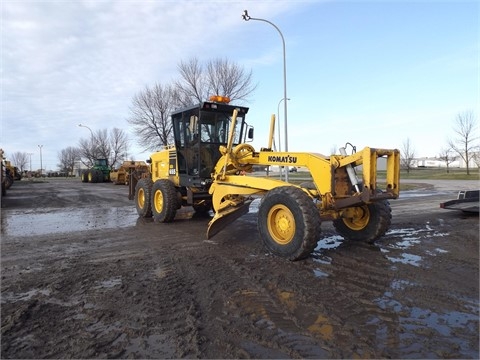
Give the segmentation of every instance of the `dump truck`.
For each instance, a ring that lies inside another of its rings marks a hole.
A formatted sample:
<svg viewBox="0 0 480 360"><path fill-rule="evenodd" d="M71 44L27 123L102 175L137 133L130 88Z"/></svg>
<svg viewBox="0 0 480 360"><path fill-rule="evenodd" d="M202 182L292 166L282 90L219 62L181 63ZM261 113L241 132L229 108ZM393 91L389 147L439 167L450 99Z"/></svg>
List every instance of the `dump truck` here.
<svg viewBox="0 0 480 360"><path fill-rule="evenodd" d="M121 166L117 169L112 169L110 172L110 180L116 185L128 185L129 183L130 175L140 178L145 174L149 173L149 166L143 161L137 161L129 160L123 162Z"/></svg>
<svg viewBox="0 0 480 360"><path fill-rule="evenodd" d="M108 159L96 159L91 169L85 170L81 173L81 181L85 183L93 183L106 182L110 181L110 173L111 169L108 164Z"/></svg>
<svg viewBox="0 0 480 360"><path fill-rule="evenodd" d="M208 225L205 238L211 238L233 221L248 212L250 204L254 199L261 198L257 218L259 235L265 247L269 252L293 261L308 257L314 250L321 237L321 221L332 221L337 232L347 240L373 242L385 234L391 223L391 210L389 201L399 197L400 153L398 149L389 149L366 147L348 155L345 148L340 148L339 154L326 156L317 153L301 152L281 152L272 150L275 120L272 114L267 147L256 150L249 142L253 140L254 127L246 123L247 107L229 105L229 98L214 96L208 101L176 111L171 114L175 142L152 154L147 161L150 165L150 177L132 181L129 197L134 200L139 217L152 217L157 223L168 223L174 221L177 210L184 206L192 206L195 211L206 212L213 210L214 214ZM298 184L271 177L254 176L253 167L259 166L302 167L310 172L311 180ZM386 165L386 173L381 186L378 180L377 168L380 158Z"/></svg>

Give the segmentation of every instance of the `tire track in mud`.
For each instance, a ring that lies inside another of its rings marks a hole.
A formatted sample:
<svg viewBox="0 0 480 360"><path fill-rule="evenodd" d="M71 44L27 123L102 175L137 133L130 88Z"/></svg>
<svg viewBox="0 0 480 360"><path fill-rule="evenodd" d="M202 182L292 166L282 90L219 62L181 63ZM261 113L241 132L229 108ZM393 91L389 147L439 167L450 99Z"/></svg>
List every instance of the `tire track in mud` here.
<svg viewBox="0 0 480 360"><path fill-rule="evenodd" d="M194 279L194 291L199 293L200 303L200 323L209 325L200 332L207 338L216 340L203 348L202 357L216 357L218 353L227 354L223 356L236 358L240 357L255 358L268 356L281 357L325 357L327 352L319 347L318 340L310 337L299 328L291 318L291 314L285 311L281 296L272 289L264 288L262 283L252 287L252 276L256 278L255 274L250 273L248 267L239 262L223 257L218 253L202 254L198 257L198 253L181 257L186 259L184 274ZM202 276L191 268L200 270Z"/></svg>

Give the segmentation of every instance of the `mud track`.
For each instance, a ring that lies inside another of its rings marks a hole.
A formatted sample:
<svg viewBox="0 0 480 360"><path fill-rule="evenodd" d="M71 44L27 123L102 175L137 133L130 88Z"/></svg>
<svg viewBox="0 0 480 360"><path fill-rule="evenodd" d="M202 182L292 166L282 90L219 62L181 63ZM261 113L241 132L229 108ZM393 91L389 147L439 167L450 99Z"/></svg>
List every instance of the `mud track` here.
<svg viewBox="0 0 480 360"><path fill-rule="evenodd" d="M260 241L256 225L256 204L252 204L251 211L209 241L204 239L209 218L193 218L191 209L183 209L172 224L159 224L138 219L132 202L127 199L127 187L110 184L84 184L78 181L51 180L43 183L18 182L13 185L1 204L1 358L398 358L479 358L479 217L439 208L439 203L454 198L459 187L478 188L478 182L430 184L419 190L402 194L402 198L392 202L393 221L390 231L373 245L347 242L337 235L330 222L322 225L323 235L312 257L300 262L289 262L266 253Z"/></svg>

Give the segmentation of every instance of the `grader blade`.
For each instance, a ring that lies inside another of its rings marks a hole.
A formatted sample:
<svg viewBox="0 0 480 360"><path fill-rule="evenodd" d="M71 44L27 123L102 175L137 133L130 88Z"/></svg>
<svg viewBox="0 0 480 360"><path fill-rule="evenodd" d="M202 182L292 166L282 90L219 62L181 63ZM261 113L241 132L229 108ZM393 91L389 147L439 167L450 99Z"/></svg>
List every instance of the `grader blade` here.
<svg viewBox="0 0 480 360"><path fill-rule="evenodd" d="M210 221L208 226L207 233L207 239L209 239L215 235L228 225L240 217L247 213L248 213L251 200L247 200L242 204L234 207L230 207L215 214L214 218Z"/></svg>

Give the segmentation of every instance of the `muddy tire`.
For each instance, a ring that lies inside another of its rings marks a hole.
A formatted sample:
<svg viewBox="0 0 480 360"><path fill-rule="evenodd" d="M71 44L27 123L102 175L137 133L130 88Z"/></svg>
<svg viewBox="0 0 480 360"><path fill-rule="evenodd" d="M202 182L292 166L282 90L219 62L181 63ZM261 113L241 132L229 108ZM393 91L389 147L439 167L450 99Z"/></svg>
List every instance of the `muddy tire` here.
<svg viewBox="0 0 480 360"><path fill-rule="evenodd" d="M88 169L87 171L83 171L81 174L81 182L86 183L88 182Z"/></svg>
<svg viewBox="0 0 480 360"><path fill-rule="evenodd" d="M173 221L175 217L178 206L178 202L176 189L174 185L170 180L164 179L159 180L155 181L152 187L152 214L155 221L164 223Z"/></svg>
<svg viewBox="0 0 480 360"><path fill-rule="evenodd" d="M310 197L302 190L296 187L289 186L275 188L267 193L260 204L258 214L258 227L264 246L272 253L292 261L303 259L311 254L315 248L320 237L321 231L321 224L318 210Z"/></svg>
<svg viewBox="0 0 480 360"><path fill-rule="evenodd" d="M95 178L96 179L94 175L94 171L93 170L89 170L87 174L88 182L90 183L94 183L96 182Z"/></svg>
<svg viewBox="0 0 480 360"><path fill-rule="evenodd" d="M372 243L377 239L385 234L389 228L391 223L391 210L390 203L386 200L384 200L361 206L346 209L342 218L337 219L333 221L333 225L339 235L343 236L346 240L360 241Z"/></svg>
<svg viewBox="0 0 480 360"><path fill-rule="evenodd" d="M97 183L101 183L104 182L104 175L102 171L100 170L95 170L94 172L94 176L96 180L95 182Z"/></svg>
<svg viewBox="0 0 480 360"><path fill-rule="evenodd" d="M140 179L136 185L135 190L134 200L137 212L140 217L144 218L148 218L152 216L152 208L151 203L152 195L152 187L153 183L150 178L143 178L145 179Z"/></svg>
<svg viewBox="0 0 480 360"><path fill-rule="evenodd" d="M12 186L14 181L12 176L8 174L5 177L5 182L4 180L5 187L7 190Z"/></svg>

